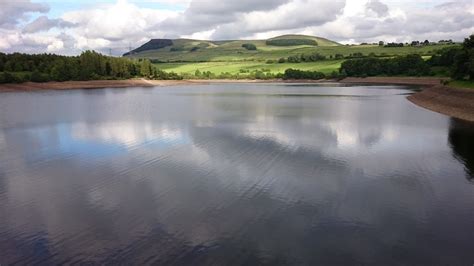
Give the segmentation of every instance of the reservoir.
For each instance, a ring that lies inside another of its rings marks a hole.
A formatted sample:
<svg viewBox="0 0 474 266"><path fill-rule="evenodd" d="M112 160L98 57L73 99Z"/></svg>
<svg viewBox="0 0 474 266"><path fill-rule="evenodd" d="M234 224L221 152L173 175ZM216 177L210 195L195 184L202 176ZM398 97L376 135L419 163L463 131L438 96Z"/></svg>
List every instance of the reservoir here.
<svg viewBox="0 0 474 266"><path fill-rule="evenodd" d="M1 93L0 98L0 265L25 264L227 265L471 265L474 261L474 124L455 119L420 108L405 98L417 88L398 86L373 86L334 84L221 84L141 88L81 90Z"/></svg>

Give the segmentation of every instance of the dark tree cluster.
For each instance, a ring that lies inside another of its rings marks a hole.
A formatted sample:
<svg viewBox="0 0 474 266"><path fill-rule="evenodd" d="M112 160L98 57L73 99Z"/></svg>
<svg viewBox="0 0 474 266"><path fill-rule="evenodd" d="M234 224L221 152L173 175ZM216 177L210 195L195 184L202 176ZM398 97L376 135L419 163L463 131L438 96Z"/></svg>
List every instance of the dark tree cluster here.
<svg viewBox="0 0 474 266"><path fill-rule="evenodd" d="M329 58L327 56L316 53L309 54L293 55L286 58L281 58L276 62L281 63L287 63L285 62L291 63L312 62L322 61L325 60L330 59L331 60L336 59L334 60L347 59L358 58L367 57L363 53L357 52L356 53L352 53L346 56L342 54L340 54L330 55ZM372 54L373 57L376 54Z"/></svg>
<svg viewBox="0 0 474 266"><path fill-rule="evenodd" d="M389 47L387 48L394 47L404 47L404 44L402 43L388 43L383 46L384 47Z"/></svg>
<svg viewBox="0 0 474 266"><path fill-rule="evenodd" d="M253 51L257 50L257 48L254 44L250 43L244 43L246 44L242 44L242 47L248 50Z"/></svg>
<svg viewBox="0 0 474 266"><path fill-rule="evenodd" d="M109 57L93 51L85 51L79 56L62 56L51 54L38 54L34 55L17 53L9 54L0 53L0 83L20 83L28 81L38 82L57 81L80 80L117 79L125 79L137 76L151 78L158 77L149 59L132 60L125 58Z"/></svg>
<svg viewBox="0 0 474 266"><path fill-rule="evenodd" d="M284 58L279 60L279 63L289 62L290 63L311 62L326 60L326 56L322 55L318 53L315 53L311 54L305 54L290 56L285 60Z"/></svg>
<svg viewBox="0 0 474 266"><path fill-rule="evenodd" d="M313 80L317 80L325 78L325 77L324 73L316 71L306 71L294 69L289 69L285 70L284 74L283 75L283 79L288 80L296 79L294 80L300 79Z"/></svg>
<svg viewBox="0 0 474 266"><path fill-rule="evenodd" d="M418 41L412 41L410 44L410 46L425 46L430 45L430 42L427 40L426 40L422 42Z"/></svg>
<svg viewBox="0 0 474 266"><path fill-rule="evenodd" d="M439 40L438 43L441 44L454 44L453 40L451 39L447 40Z"/></svg>
<svg viewBox="0 0 474 266"><path fill-rule="evenodd" d="M424 61L420 55L412 54L413 55L400 56L392 58L384 59L370 57L357 59L353 59L345 61L341 64L340 73L344 72L348 76L355 76L362 77L366 76L389 75L389 76L400 75L418 76L430 74L430 69L428 64Z"/></svg>

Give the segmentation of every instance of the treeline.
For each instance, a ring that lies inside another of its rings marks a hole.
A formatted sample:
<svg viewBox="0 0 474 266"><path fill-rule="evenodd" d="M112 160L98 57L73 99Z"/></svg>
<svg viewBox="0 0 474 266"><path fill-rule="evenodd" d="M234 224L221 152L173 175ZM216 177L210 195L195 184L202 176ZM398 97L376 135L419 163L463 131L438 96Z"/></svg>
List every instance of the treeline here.
<svg viewBox="0 0 474 266"><path fill-rule="evenodd" d="M296 80L300 79L311 80L317 80L322 79L327 77L324 73L316 71L306 71L294 69L289 69L285 70L284 74L283 74L282 78L286 80Z"/></svg>
<svg viewBox="0 0 474 266"><path fill-rule="evenodd" d="M209 71L204 71L196 70L194 74L183 74L185 79L231 79L235 80L246 79L269 80L275 79L294 80L317 80L326 78L337 79L341 79L346 77L336 71L328 75L318 71L308 71L293 69L288 69L283 72L285 73L272 73L270 69L261 68L263 69L254 70L242 69L237 73L233 73L225 72L218 74L213 73Z"/></svg>
<svg viewBox="0 0 474 266"><path fill-rule="evenodd" d="M345 56L339 53L332 55L326 56L319 53L306 54L294 55L289 56L286 58L280 58L278 61L268 60L267 63L293 63L314 62L328 60L332 60L351 59L355 58L376 57L387 57L387 54L378 55L371 53L367 55L360 52L355 52Z"/></svg>
<svg viewBox="0 0 474 266"><path fill-rule="evenodd" d="M391 47L398 47L411 46L418 47L423 46L427 46L432 45L430 46L441 44L454 44L454 42L450 39L448 40L440 40L436 43L437 42L431 42L427 40L423 41L417 41L417 40L405 43L398 43L394 42L386 43L386 45L383 41L379 41L378 45L381 46L390 48ZM360 45L367 45L367 43L363 43Z"/></svg>
<svg viewBox="0 0 474 266"><path fill-rule="evenodd" d="M367 58L355 59L344 61L341 65L341 73L344 73L348 76L356 76L363 77L367 76L388 75L388 76L401 75L417 76L428 75L430 71L429 67L420 55L413 54L413 55L400 56L386 59L372 58Z"/></svg>
<svg viewBox="0 0 474 266"><path fill-rule="evenodd" d="M438 68L445 68L452 78L460 80L474 80L474 34L469 37L465 39L461 47L446 48L438 51L426 62L419 54L414 54L384 59L374 58L364 58L348 60L342 63L339 73L349 76L357 76L359 77L385 75L389 76L398 75L418 76L429 75L434 75Z"/></svg>
<svg viewBox="0 0 474 266"><path fill-rule="evenodd" d="M148 59L137 60L133 60L125 58L109 57L93 51L85 51L79 56L62 56L51 54L38 54L34 55L17 53L9 54L0 53L0 83L20 83L30 81L37 82L58 81L81 80L116 79L126 79L134 77L144 77L158 79L180 79L179 75L156 70Z"/></svg>

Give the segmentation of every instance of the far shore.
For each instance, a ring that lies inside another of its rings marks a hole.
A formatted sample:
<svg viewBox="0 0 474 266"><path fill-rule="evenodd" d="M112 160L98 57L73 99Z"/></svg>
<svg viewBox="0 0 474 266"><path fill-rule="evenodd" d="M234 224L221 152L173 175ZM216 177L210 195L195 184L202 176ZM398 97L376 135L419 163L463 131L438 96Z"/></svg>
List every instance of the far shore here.
<svg viewBox="0 0 474 266"><path fill-rule="evenodd" d="M368 83L391 84L399 84L414 85L431 86L439 84L441 79L437 78L411 78L399 77L395 78L383 77L371 77L369 78L347 78L341 81L331 80L215 80L205 80L201 79L197 80L152 80L140 79L118 80L102 80L80 81L50 82L41 83L29 82L17 84L10 83L8 84L0 84L0 92L30 91L51 90L91 89L108 88L143 87L165 86L182 85L202 84L221 83L322 83L331 82L354 83Z"/></svg>
<svg viewBox="0 0 474 266"><path fill-rule="evenodd" d="M474 89L451 88L440 83L448 78L420 77L368 77L366 78L347 78L339 81L333 80L226 80L149 80L141 79L119 80L68 81L64 82L53 82L39 83L29 82L18 84L0 84L0 92L36 91L49 90L93 89L106 88L147 87L163 86L186 85L201 84L224 83L321 83L334 82L358 84L381 84L414 85L422 87L423 90L407 97L411 102L426 109L457 118L474 122Z"/></svg>

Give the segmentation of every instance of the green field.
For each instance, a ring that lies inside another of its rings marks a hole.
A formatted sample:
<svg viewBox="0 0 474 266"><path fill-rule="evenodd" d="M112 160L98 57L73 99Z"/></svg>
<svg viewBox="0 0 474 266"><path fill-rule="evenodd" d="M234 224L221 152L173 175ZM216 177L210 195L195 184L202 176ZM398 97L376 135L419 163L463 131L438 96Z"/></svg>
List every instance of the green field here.
<svg viewBox="0 0 474 266"><path fill-rule="evenodd" d="M275 73L280 73L289 68L318 71L328 73L339 69L342 60L333 60L337 55L347 57L355 54L365 56L391 57L416 53L428 58L438 50L453 45L431 45L416 47L409 46L401 47L385 47L377 45L342 45L324 38L301 35L284 35L268 40L313 40L317 45L295 45L282 46L268 45L266 40L243 40L221 41L209 41L185 39L172 40L172 45L158 49L142 51L137 53L132 53L126 57L135 58L146 58L161 61L154 66L162 70L191 75L197 70L201 71L209 71L217 75L221 73L228 73L235 74L247 71L261 71ZM317 53L326 56L327 60L307 63L277 63L278 59L304 54L308 55ZM247 50L241 46L249 43L255 45L258 50Z"/></svg>
<svg viewBox="0 0 474 266"><path fill-rule="evenodd" d="M281 64L277 63L267 64L263 62L256 62L252 61L244 62L213 62L191 63L164 63L154 64L155 67L162 70L171 71L182 74L194 74L196 70L202 71L209 71L216 74L225 73L237 74L243 72L242 70L254 71L255 70L262 70L274 73L283 73L286 69L291 68L303 70L308 70L319 71L328 74L339 69L340 65L343 60L328 60L324 61L307 63L285 63Z"/></svg>
<svg viewBox="0 0 474 266"><path fill-rule="evenodd" d="M361 53L364 55L374 54L380 56L388 56L403 55L417 53L423 55L432 55L437 50L449 45L443 45L416 47L400 47L386 48L375 45L333 46L303 46L279 47L259 46L259 43L254 42L257 47L257 51L250 51L239 46L245 42L237 46L234 41L231 45L224 45L216 47L211 47L203 48L193 52L187 51L181 51L173 52L169 51L170 47L157 50L152 50L132 55L131 58L143 58L156 59L165 62L175 62L179 61L194 62L225 61L258 61L277 60L280 58L286 58L292 55L309 54L318 53L328 57L332 55L340 54L344 56L348 56L355 53Z"/></svg>

